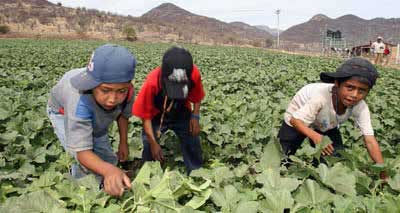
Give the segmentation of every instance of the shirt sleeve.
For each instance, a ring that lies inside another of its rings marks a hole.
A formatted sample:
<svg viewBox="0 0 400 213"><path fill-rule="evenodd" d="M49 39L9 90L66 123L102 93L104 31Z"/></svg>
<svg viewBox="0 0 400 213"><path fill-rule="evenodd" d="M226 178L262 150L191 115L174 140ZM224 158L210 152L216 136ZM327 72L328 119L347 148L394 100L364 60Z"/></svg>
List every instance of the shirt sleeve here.
<svg viewBox="0 0 400 213"><path fill-rule="evenodd" d="M76 105L76 109L67 108L65 113L66 117L65 126L66 146L68 150L74 153L85 150L89 150L93 149L93 135L92 137L93 129L92 121L93 121L92 111L88 105L81 101Z"/></svg>
<svg viewBox="0 0 400 213"><path fill-rule="evenodd" d="M353 115L355 119L355 123L356 125L360 130L363 136L364 135L374 135L373 127L372 126L371 122L370 113L369 109L367 105L363 100L360 104L360 105L353 109Z"/></svg>
<svg viewBox="0 0 400 213"><path fill-rule="evenodd" d="M298 119L302 121L308 126L312 124L316 119L318 114L321 110L323 105L323 98L319 97L315 97L313 98L296 111L292 113L292 117Z"/></svg>
<svg viewBox="0 0 400 213"><path fill-rule="evenodd" d="M133 104L132 111L133 115L143 119L152 119L159 111L154 105L154 98L156 94L156 88L152 86L148 78L144 83L141 89L138 94L137 98Z"/></svg>
<svg viewBox="0 0 400 213"><path fill-rule="evenodd" d="M190 91L188 95L188 101L192 102L193 103L197 103L201 102L205 95L205 94L202 83L200 71L198 70L197 66L194 65L193 68L192 76L192 80L194 84L193 88Z"/></svg>

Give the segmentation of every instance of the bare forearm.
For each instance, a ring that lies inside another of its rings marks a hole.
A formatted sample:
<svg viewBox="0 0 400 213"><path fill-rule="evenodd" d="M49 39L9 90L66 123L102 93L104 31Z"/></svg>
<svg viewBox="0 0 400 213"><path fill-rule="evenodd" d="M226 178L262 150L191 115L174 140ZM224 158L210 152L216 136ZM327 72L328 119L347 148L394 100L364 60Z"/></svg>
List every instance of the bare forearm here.
<svg viewBox="0 0 400 213"><path fill-rule="evenodd" d="M105 161L104 161L99 157L91 150L85 150L77 153L77 159L82 165L95 173L100 175L105 176L107 172L111 170L110 168L115 167L115 166Z"/></svg>
<svg viewBox="0 0 400 213"><path fill-rule="evenodd" d="M368 151L371 158L375 163L379 163L380 164L384 163L384 162L381 151L379 145L376 140L374 136L364 136L364 141L366 145Z"/></svg>
<svg viewBox="0 0 400 213"><path fill-rule="evenodd" d="M153 145L157 143L153 132L154 132L153 130L152 123L150 119L144 119L142 120L143 124L143 127L146 135L151 146L152 145Z"/></svg>
<svg viewBox="0 0 400 213"><path fill-rule="evenodd" d="M193 103L193 112L192 113L196 115L199 115L200 111L200 107L201 103L200 102L198 103Z"/></svg>
<svg viewBox="0 0 400 213"><path fill-rule="evenodd" d="M321 137L321 135L312 129L305 125L303 121L300 120L295 118L291 118L290 123L296 130L309 138L314 141L314 142L318 140L319 137Z"/></svg>
<svg viewBox="0 0 400 213"><path fill-rule="evenodd" d="M129 120L122 115L120 115L117 120L118 127L119 129L120 143L127 143L127 139L128 129Z"/></svg>

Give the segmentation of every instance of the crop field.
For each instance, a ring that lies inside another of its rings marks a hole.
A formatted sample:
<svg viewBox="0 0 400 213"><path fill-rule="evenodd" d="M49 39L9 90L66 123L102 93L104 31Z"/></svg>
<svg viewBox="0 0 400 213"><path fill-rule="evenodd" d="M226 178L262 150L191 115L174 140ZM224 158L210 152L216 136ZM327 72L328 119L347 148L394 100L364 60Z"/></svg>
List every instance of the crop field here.
<svg viewBox="0 0 400 213"><path fill-rule="evenodd" d="M179 150L179 142L171 131L160 139L167 162L161 165L156 161L132 168L134 163L124 166L133 170L132 189L127 190L121 198L110 197L100 189L93 175L77 180L70 178L69 169L74 160L64 152L54 133L46 114L46 106L49 90L63 74L71 69L85 66L93 50L105 42L93 41L32 40L19 39L12 40L0 39L0 212L247 212L400 212L400 71L379 67L380 77L377 84L366 98L372 115L372 123L385 160L385 165L373 165L358 129L349 121L340 127L346 149L342 153L343 158L325 157L322 164L313 167L313 161L320 159L321 150L306 143L291 159L290 163L280 153L280 147L277 143L277 133L283 119L283 114L291 98L302 86L319 80L319 73L323 71L334 71L341 61L333 59L271 53L261 49L185 45L191 52L201 72L206 94L201 107L201 140L205 161L204 167L187 176ZM137 93L147 73L160 64L162 55L169 44L119 43L133 51L138 61L134 86ZM133 116L129 129L130 162L139 162L141 155L141 121ZM114 147L118 145L117 127L115 123L108 132ZM379 173L385 169L391 178L386 184L379 180Z"/></svg>

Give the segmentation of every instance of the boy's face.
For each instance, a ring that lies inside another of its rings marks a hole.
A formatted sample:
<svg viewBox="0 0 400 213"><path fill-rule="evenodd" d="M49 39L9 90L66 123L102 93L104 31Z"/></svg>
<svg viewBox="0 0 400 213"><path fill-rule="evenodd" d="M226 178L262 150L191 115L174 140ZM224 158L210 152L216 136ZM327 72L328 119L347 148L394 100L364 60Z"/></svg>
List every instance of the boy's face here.
<svg viewBox="0 0 400 213"><path fill-rule="evenodd" d="M357 80L351 79L348 80L340 84L336 81L335 83L338 88L338 97L340 102L347 107L353 106L355 105L366 97L369 91L369 87L368 84L362 83Z"/></svg>
<svg viewBox="0 0 400 213"><path fill-rule="evenodd" d="M129 83L103 83L98 86L92 90L93 95L97 103L107 110L111 110L115 108L115 107L123 102L127 96L129 88L131 84Z"/></svg>

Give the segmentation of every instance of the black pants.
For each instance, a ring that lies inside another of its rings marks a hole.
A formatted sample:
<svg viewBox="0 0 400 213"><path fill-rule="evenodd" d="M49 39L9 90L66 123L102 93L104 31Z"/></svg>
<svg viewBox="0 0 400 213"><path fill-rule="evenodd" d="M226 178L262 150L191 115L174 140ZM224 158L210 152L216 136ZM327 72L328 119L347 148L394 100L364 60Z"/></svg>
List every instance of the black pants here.
<svg viewBox="0 0 400 213"><path fill-rule="evenodd" d="M301 145L306 137L306 136L299 132L294 128L288 125L284 122L283 122L278 134L283 151L286 155L291 155L295 154L297 150ZM341 134L338 128L334 128L325 132L321 132L317 130L314 130L317 132L323 135L327 136L332 140L334 149L333 156L340 156L337 152L338 150L342 150L343 148L343 144ZM311 143L312 146L315 146L314 143Z"/></svg>

